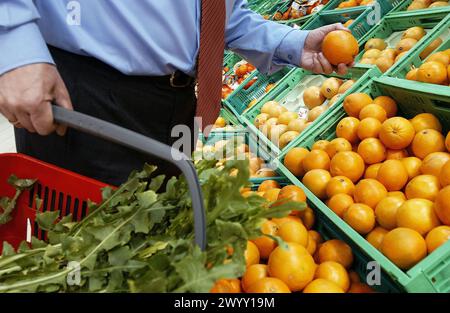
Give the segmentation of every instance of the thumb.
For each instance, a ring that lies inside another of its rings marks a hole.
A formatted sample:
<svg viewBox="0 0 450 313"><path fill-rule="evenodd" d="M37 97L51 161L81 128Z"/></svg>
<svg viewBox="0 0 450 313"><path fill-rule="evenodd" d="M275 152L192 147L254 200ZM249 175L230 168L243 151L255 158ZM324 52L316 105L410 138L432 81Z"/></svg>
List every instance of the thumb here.
<svg viewBox="0 0 450 313"><path fill-rule="evenodd" d="M67 89L62 79L59 77L55 85L54 90L54 100L58 106L60 106L69 110L73 110L73 106ZM67 130L67 126L63 125L57 125L56 129L56 133L61 136L65 135L65 134Z"/></svg>
<svg viewBox="0 0 450 313"><path fill-rule="evenodd" d="M333 31L338 30L342 30L350 32L351 31L347 28L341 23L333 23L335 24L328 25L321 28L322 31L326 34Z"/></svg>

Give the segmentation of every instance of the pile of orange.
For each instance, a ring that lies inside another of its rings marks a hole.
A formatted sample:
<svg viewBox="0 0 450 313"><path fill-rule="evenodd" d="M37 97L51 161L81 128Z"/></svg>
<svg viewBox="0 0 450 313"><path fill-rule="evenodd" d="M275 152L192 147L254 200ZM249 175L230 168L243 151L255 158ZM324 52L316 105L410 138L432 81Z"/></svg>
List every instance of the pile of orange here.
<svg viewBox="0 0 450 313"><path fill-rule="evenodd" d="M450 49L433 53L427 57L423 64L416 68L411 69L406 75L406 79L411 80L428 83L443 85L448 86L450 79ZM439 38L436 43L443 42ZM427 50L427 48L423 51Z"/></svg>
<svg viewBox="0 0 450 313"><path fill-rule="evenodd" d="M361 64L371 64L375 65L384 73L403 57L410 50L417 44L420 39L426 35L426 31L421 26L415 26L404 31L400 40L395 47L388 47L386 42L380 38L373 38L367 41L364 48L365 51L360 61Z"/></svg>
<svg viewBox="0 0 450 313"><path fill-rule="evenodd" d="M444 0L413 0L411 4L408 6L407 11L424 9L429 8L441 7L449 5L448 1Z"/></svg>
<svg viewBox="0 0 450 313"><path fill-rule="evenodd" d="M373 3L376 0L345 0L347 1L342 1L337 7L337 9L344 9L352 7L361 6L365 6Z"/></svg>
<svg viewBox="0 0 450 313"><path fill-rule="evenodd" d="M216 282L211 292L282 293L299 292L308 293L358 293L373 292L371 288L360 280L356 272L351 271L353 260L353 254L351 248L345 242L335 239L325 241L317 231L312 230L315 219L314 213L310 208L306 208L303 212L294 212L287 217L265 220L261 227L262 236L248 241L245 256L247 268L241 279L222 279ZM282 188L274 180L267 180L261 184L256 192L271 202L277 201L273 205L287 200L305 202L306 196L302 189L293 185L289 185ZM268 236L277 236L283 240L284 245L278 245L276 241Z"/></svg>
<svg viewBox="0 0 450 313"><path fill-rule="evenodd" d="M409 120L397 115L397 105L391 97L381 96L374 99L365 93L354 93L344 98L344 109L349 116L342 119L336 127L337 138L330 141L322 140L315 143L310 151L304 148L298 147L291 149L284 158L284 165L295 175L302 178L303 184L322 200L340 217L403 270L409 269L450 238L450 131L446 137L442 134L442 125L434 115L426 113L420 114Z"/></svg>
<svg viewBox="0 0 450 313"><path fill-rule="evenodd" d="M338 101L340 96L344 93L354 84L354 80L343 81L337 78L328 78L319 86L311 86L305 89L303 93L303 100L305 105L309 111L305 118L300 117L298 113L289 111L284 107L275 101L267 101L261 108L260 114L256 116L253 123L262 133L281 149L282 149L298 136L322 114L330 107Z"/></svg>
<svg viewBox="0 0 450 313"><path fill-rule="evenodd" d="M222 86L222 99L226 99L235 89L238 86L256 69L253 65L245 61L242 61L234 67L234 70L229 77L225 77L225 74L229 72L230 68L226 66L223 69L223 80L224 82ZM252 80L244 87L248 88L257 80Z"/></svg>

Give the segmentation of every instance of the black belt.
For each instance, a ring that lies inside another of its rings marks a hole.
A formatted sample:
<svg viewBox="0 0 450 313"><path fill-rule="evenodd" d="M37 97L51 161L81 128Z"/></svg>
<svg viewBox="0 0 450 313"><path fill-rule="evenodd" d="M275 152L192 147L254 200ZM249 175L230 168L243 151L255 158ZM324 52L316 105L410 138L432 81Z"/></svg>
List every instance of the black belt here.
<svg viewBox="0 0 450 313"><path fill-rule="evenodd" d="M171 76L170 74L169 81L170 85L175 88L185 88L194 85L196 80L192 77L187 75L184 73L180 71L175 71Z"/></svg>

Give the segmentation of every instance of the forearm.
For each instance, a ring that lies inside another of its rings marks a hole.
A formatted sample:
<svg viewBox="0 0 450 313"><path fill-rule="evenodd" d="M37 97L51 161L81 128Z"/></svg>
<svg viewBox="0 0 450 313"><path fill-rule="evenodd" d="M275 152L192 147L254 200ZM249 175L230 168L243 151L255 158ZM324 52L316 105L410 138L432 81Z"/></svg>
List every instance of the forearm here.
<svg viewBox="0 0 450 313"><path fill-rule="evenodd" d="M53 63L50 53L36 23L39 18L39 15L34 5L32 0L2 0L0 4L0 75L14 69L28 64L39 63Z"/></svg>

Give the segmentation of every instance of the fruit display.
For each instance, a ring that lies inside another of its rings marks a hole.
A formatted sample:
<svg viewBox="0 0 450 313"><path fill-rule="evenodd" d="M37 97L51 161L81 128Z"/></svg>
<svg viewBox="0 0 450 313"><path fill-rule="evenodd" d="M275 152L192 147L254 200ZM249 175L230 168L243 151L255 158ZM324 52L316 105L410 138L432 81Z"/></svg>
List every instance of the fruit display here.
<svg viewBox="0 0 450 313"><path fill-rule="evenodd" d="M336 8L337 9L343 9L360 6L366 6L372 4L372 3L377 0L344 0L346 1L342 1Z"/></svg>
<svg viewBox="0 0 450 313"><path fill-rule="evenodd" d="M444 0L413 0L408 6L405 10L410 11L418 10L435 8L449 6L449 5L448 1Z"/></svg>
<svg viewBox="0 0 450 313"><path fill-rule="evenodd" d="M429 54L429 51L432 51L438 46L442 43L442 39L438 38L431 43L428 47L424 49L420 55L420 58L424 60L422 64L417 68L412 66L411 70L407 73L405 77L406 79L421 82L440 85L449 86L450 78L450 49L440 51Z"/></svg>
<svg viewBox="0 0 450 313"><path fill-rule="evenodd" d="M290 20L297 19L317 13L322 10L329 0L293 0L283 3L279 9L271 16L269 15L265 15L264 18L268 19L272 19L276 21L285 21Z"/></svg>
<svg viewBox="0 0 450 313"><path fill-rule="evenodd" d="M373 98L365 93L353 93L344 98L343 107L348 116L340 120L336 126L334 139L317 141L309 150L303 147L294 147L285 154L283 162L285 167L301 180L304 185L320 199L324 201L330 209L402 270L408 270L445 242L450 238L450 148L448 144L450 133L443 133L443 126L437 117L429 113L421 113L409 119L399 116L396 102L388 96L380 96Z"/></svg>
<svg viewBox="0 0 450 313"><path fill-rule="evenodd" d="M304 210L291 213L291 215L279 218L266 219L261 226L261 236L255 238L248 241L245 253L246 271L240 279L222 279L217 281L210 292L240 293L289 293L293 292L312 293L370 293L375 291L362 281L353 269L354 257L351 247L340 239L331 239L327 240L314 228L316 218L312 209L308 207ZM302 202L306 201L306 196L302 189L293 185L281 186L273 180L265 180L255 191L242 190L243 195L247 197L257 194L265 198L275 207L287 199Z"/></svg>
<svg viewBox="0 0 450 313"><path fill-rule="evenodd" d="M238 62L231 68L227 66L224 66L223 71L222 97L222 99L226 99L236 88L238 86L243 83L246 78L256 69L253 65L246 61L243 60ZM257 76L255 78L249 81L243 88L247 89L257 80Z"/></svg>

